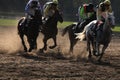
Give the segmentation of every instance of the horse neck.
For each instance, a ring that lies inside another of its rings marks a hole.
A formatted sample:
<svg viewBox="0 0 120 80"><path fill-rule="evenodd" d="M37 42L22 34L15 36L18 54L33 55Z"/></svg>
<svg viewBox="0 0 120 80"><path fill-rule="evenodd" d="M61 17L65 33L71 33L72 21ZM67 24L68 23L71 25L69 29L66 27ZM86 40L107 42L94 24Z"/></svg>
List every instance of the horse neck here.
<svg viewBox="0 0 120 80"><path fill-rule="evenodd" d="M105 22L103 26L103 33L105 33L106 35L106 33L111 31L110 25L108 25L108 20L105 20Z"/></svg>
<svg viewBox="0 0 120 80"><path fill-rule="evenodd" d="M50 19L49 17L49 19L44 25L49 28L51 29L56 29L57 25L57 20L56 22L52 16ZM53 28L51 28L51 27L52 27Z"/></svg>

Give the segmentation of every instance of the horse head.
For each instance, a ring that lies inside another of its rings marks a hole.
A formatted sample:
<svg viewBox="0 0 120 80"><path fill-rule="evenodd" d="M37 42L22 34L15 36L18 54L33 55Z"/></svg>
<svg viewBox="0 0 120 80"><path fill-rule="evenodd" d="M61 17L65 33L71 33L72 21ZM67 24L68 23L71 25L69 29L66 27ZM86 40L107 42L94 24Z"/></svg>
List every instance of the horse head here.
<svg viewBox="0 0 120 80"><path fill-rule="evenodd" d="M41 10L37 8L35 8L34 12L35 10L35 13L32 18L34 20L32 21L37 21L42 22L42 17Z"/></svg>
<svg viewBox="0 0 120 80"><path fill-rule="evenodd" d="M113 11L112 13L108 13L108 23L110 27L114 28L115 26L115 19Z"/></svg>
<svg viewBox="0 0 120 80"><path fill-rule="evenodd" d="M61 13L57 10L56 10L53 16L56 22L57 21L58 21L62 23L63 21L62 14L59 14Z"/></svg>

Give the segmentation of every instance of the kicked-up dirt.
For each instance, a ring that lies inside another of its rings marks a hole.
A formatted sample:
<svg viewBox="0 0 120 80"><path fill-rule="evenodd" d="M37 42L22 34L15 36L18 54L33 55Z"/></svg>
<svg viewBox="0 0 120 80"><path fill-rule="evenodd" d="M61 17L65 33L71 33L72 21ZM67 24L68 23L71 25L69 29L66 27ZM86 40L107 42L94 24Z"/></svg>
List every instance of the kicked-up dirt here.
<svg viewBox="0 0 120 80"><path fill-rule="evenodd" d="M38 40L37 39L38 47L37 51L34 51L30 53L27 53L23 52L23 48L21 44L20 40L18 36L16 27L0 27L0 80L120 80L120 34L118 33L114 33L112 40L108 48L106 49L105 54L102 59L105 62L101 64L96 63L97 59L97 58L93 56L93 60L92 62L87 59L86 42L78 42L74 48L74 54L71 56L73 56L71 59L69 52L68 54L69 46L69 42L68 37L67 35L63 37L59 34L61 34L60 30L57 38L57 40L58 46L54 49L53 50L49 49L44 53L39 53L39 49L43 46L42 39L43 38L42 34L40 34ZM48 42L48 46L53 44L51 39Z"/></svg>

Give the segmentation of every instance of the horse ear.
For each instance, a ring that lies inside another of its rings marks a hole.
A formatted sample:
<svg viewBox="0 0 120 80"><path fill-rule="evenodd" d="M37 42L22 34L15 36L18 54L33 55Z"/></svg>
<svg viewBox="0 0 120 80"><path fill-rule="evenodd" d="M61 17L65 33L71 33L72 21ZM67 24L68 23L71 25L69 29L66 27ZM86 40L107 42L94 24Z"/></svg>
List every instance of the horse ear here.
<svg viewBox="0 0 120 80"><path fill-rule="evenodd" d="M114 12L112 10L111 14L114 15Z"/></svg>
<svg viewBox="0 0 120 80"><path fill-rule="evenodd" d="M114 15L114 12L109 12L111 13L107 13L110 15Z"/></svg>

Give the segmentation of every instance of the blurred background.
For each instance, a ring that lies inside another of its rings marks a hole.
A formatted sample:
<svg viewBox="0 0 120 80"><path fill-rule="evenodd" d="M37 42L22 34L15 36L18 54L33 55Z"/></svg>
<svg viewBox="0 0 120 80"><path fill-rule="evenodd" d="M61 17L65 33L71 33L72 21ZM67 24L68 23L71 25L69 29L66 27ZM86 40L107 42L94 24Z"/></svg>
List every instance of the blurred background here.
<svg viewBox="0 0 120 80"><path fill-rule="evenodd" d="M26 4L29 0L0 0L0 18L17 18L23 16L24 16L24 8ZM94 4L95 6L97 5L102 1L104 0L57 0L59 1L59 5L60 11L62 11L64 19L64 20L69 21L77 21L78 19L77 14L78 8L81 4L85 3L89 3L90 2ZM120 24L120 0L111 0L112 6L116 19L116 23L119 24ZM42 6L48 1L51 1L49 0L39 0Z"/></svg>

